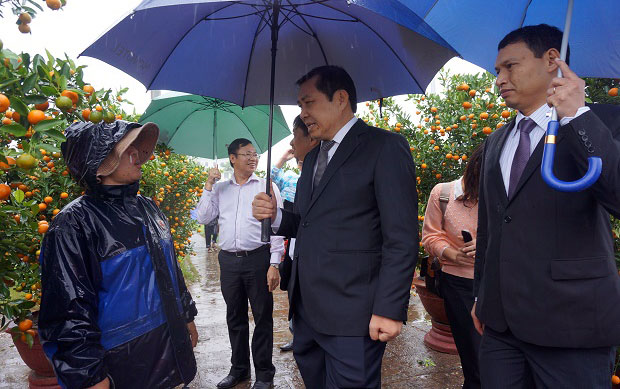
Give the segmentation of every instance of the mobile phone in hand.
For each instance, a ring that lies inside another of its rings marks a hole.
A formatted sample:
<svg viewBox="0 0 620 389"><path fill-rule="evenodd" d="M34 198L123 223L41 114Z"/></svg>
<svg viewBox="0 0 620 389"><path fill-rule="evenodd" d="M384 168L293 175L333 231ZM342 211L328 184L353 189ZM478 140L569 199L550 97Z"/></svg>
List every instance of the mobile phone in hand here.
<svg viewBox="0 0 620 389"><path fill-rule="evenodd" d="M462 230L461 232L463 239L465 243L469 242L473 240L473 238L470 232L466 230Z"/></svg>

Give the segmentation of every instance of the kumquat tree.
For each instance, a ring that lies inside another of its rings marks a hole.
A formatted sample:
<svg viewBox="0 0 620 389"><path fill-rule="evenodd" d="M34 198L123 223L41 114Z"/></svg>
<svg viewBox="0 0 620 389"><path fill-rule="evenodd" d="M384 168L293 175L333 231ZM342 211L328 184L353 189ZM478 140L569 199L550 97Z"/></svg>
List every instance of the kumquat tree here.
<svg viewBox="0 0 620 389"><path fill-rule="evenodd" d="M128 115L122 108L132 104L122 97L127 90L97 89L83 80L83 67L77 65L69 58L55 58L47 52L47 58L40 55L17 54L5 49L0 53L0 113L2 117L0 129L0 329L7 328L12 322L18 325L10 330L13 335L32 345L38 305L41 300L40 270L38 260L41 241L55 215L65 206L84 192L72 179L59 151L64 129L73 121L112 122L123 119L138 121L135 114ZM184 157L159 147L154 157L143 167L142 194L154 199L169 219L173 232L174 245L181 259L191 251L188 239L195 225L189 218L189 209L194 206L205 178L202 167Z"/></svg>

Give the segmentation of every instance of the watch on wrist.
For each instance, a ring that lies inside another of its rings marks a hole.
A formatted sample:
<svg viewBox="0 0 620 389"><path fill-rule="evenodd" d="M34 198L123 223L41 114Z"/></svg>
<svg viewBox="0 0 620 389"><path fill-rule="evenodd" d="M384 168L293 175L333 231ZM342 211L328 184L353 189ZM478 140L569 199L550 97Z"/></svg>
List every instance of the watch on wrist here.
<svg viewBox="0 0 620 389"><path fill-rule="evenodd" d="M275 268L278 269L279 269L279 264L277 264L271 263L270 266Z"/></svg>

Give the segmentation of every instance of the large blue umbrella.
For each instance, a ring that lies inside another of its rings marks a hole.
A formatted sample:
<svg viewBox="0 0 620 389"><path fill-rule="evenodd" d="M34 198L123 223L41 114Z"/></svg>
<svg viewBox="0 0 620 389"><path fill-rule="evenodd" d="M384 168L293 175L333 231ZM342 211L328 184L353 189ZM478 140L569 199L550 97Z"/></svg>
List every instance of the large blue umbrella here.
<svg viewBox="0 0 620 389"><path fill-rule="evenodd" d="M564 27L568 0L415 0L399 0L405 5L418 14L461 54L464 59L476 64L493 73L497 45L506 34L523 26L545 23L562 29ZM620 78L620 42L619 33L620 0L577 0L574 5L569 41L571 51L570 68L581 77L597 77Z"/></svg>
<svg viewBox="0 0 620 389"><path fill-rule="evenodd" d="M456 55L455 51L418 16L396 0L248 0L238 1L204 0L145 0L130 14L85 50L82 54L100 59L128 73L150 89L167 89L214 97L244 106L269 103L272 111L274 104L296 104L295 81L314 67L330 64L343 66L355 81L359 101L406 93L422 93L435 74L447 60ZM267 166L267 194L269 189L271 151L269 147ZM263 240L267 242L270 220L263 222ZM272 145L271 119L267 145Z"/></svg>
<svg viewBox="0 0 620 389"><path fill-rule="evenodd" d="M509 32L526 25L534 25L544 23L564 28L564 38L561 58L565 58L565 43L570 42L571 52L571 69L581 77L620 77L620 39L618 39L618 15L620 15L620 0L590 0L586 1L562 0L511 0L499 1L477 0L399 0L424 18L449 43L459 51L463 58L494 73L494 66L497 44ZM589 157L589 169L582 179L571 182L561 181L553 175L553 160L555 148L555 139L559 126L555 116L548 126L541 169L542 177L549 186L561 191L576 191L585 189L598 180L602 167L601 159L597 157Z"/></svg>

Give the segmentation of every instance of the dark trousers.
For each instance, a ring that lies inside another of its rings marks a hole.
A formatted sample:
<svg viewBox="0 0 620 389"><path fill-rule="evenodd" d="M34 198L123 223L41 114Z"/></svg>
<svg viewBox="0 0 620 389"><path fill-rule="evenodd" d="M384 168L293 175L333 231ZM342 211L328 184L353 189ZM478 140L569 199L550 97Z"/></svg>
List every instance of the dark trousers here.
<svg viewBox="0 0 620 389"><path fill-rule="evenodd" d="M206 248L210 248L212 241L214 244L217 240L217 233L216 231L218 226L217 227L217 224L211 226L207 225L204 225L205 229Z"/></svg>
<svg viewBox="0 0 620 389"><path fill-rule="evenodd" d="M272 361L273 335L273 295L268 291L267 276L271 252L267 249L246 257L237 257L223 251L219 254L221 290L227 306L227 323L232 352L230 374L237 377L246 376L250 371L248 300L249 300L255 324L251 346L256 378L260 381L272 381L275 371Z"/></svg>
<svg viewBox="0 0 620 389"><path fill-rule="evenodd" d="M615 358L615 347L607 347L584 349L546 347L526 343L516 338L509 330L501 333L493 330L487 326L482 337L480 349L480 374L483 388L504 388L508 389L553 388L587 389L610 388L613 365ZM544 325L544 323L533 323L533 325Z"/></svg>
<svg viewBox="0 0 620 389"><path fill-rule="evenodd" d="M440 292L444 299L444 303L455 343L457 347L461 362L464 378L463 389L481 388L478 364L478 353L481 337L475 328L471 316L471 310L474 304L473 289L473 280L471 279L456 276L442 272L439 284Z"/></svg>
<svg viewBox="0 0 620 389"><path fill-rule="evenodd" d="M374 341L368 336L360 337L332 336L318 333L311 328L304 319L305 312L297 295L293 320L295 332L293 340L293 351L295 359L307 389L340 388L381 388L381 364L386 345L387 344L379 341Z"/></svg>

